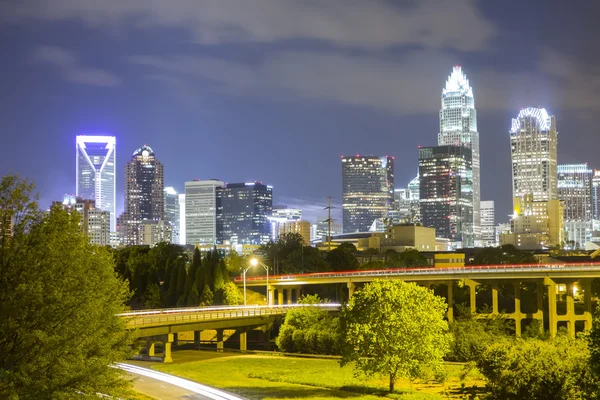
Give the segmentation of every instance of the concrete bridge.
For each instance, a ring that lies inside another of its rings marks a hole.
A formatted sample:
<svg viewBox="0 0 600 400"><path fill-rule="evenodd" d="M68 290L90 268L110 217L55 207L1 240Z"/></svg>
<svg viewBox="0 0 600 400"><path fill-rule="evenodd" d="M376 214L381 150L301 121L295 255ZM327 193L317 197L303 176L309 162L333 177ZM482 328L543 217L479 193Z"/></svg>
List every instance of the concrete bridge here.
<svg viewBox="0 0 600 400"><path fill-rule="evenodd" d="M305 307L305 305L295 305L261 306L229 306L207 307L191 307L170 309L144 310L128 312L118 315L126 321L127 328L133 330L134 337L140 341L145 342L145 346L151 359L161 359L155 355L155 344L161 342L164 348L162 358L163 362L172 362L172 344L177 344L179 334L185 332L193 332L195 344L200 345L200 336L202 331L211 330L216 332L217 350L223 351L224 345L224 330L236 330L239 334L241 351L247 351L247 332L258 328L264 332L266 340L270 340L269 333L272 324L276 319L281 317L291 309ZM317 306L336 310L340 308L340 304L322 304Z"/></svg>
<svg viewBox="0 0 600 400"><path fill-rule="evenodd" d="M279 305L294 302L309 285L343 284L349 299L360 285L378 279L399 279L417 283L432 289L439 295L446 298L448 305L448 320L453 321L456 306L460 301L457 297L464 297L464 302L475 317L487 317L501 314L507 318L514 320L516 336L520 336L523 329L533 321L537 321L540 330L546 328L553 337L556 333L558 328L564 326L572 336L577 331L590 330L592 318L592 279L600 277L600 263L581 263L504 265L473 266L442 268L428 267L420 268L350 271L269 276L269 298L272 303ZM266 276L246 277L246 287L266 287ZM243 285L243 278L236 278L236 284Z"/></svg>

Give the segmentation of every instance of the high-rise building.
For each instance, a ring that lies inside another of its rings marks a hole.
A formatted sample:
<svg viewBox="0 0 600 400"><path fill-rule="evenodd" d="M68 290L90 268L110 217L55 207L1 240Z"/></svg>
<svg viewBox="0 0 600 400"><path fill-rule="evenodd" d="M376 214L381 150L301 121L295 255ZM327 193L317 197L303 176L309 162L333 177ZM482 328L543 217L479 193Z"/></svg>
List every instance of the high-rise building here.
<svg viewBox="0 0 600 400"><path fill-rule="evenodd" d="M185 226L186 244L198 245L205 244L216 244L218 235L217 226L217 192L225 184L221 181L212 179L214 180L198 180L185 182Z"/></svg>
<svg viewBox="0 0 600 400"><path fill-rule="evenodd" d="M80 197L69 195L65 195L62 202L55 202L52 204L61 204L65 207L77 211L81 217L80 224L82 231L86 233L90 239L90 243L102 246L106 246L111 245L110 238L110 212L99 209L95 207L95 200L88 199L84 199Z"/></svg>
<svg viewBox="0 0 600 400"><path fill-rule="evenodd" d="M176 190L172 187L166 187L164 190L165 220L167 222L171 225L171 242L175 244L180 244L180 212L179 195Z"/></svg>
<svg viewBox="0 0 600 400"><path fill-rule="evenodd" d="M587 164L571 164L567 165L558 165L558 179L557 183L558 191L558 198L563 202L566 245L570 248L577 248L584 249L587 242L591 241L592 235L593 206L592 199L592 185L593 171L588 168Z"/></svg>
<svg viewBox="0 0 600 400"><path fill-rule="evenodd" d="M419 189L419 176L418 175L409 183L407 188L394 189L394 210L396 211L399 222L406 223L417 223L421 221L420 214Z"/></svg>
<svg viewBox="0 0 600 400"><path fill-rule="evenodd" d="M274 205L272 211L272 215L268 217L270 223L271 235L271 240L276 241L280 235L280 225L285 222L302 220L302 210L295 208L289 208L284 205Z"/></svg>
<svg viewBox="0 0 600 400"><path fill-rule="evenodd" d="M549 116L545 108L528 108L520 110L517 118L512 120L512 126L510 132L512 168L513 198L521 198L529 194L533 194L533 201L545 201L557 199L557 136L556 125L554 116Z"/></svg>
<svg viewBox="0 0 600 400"><path fill-rule="evenodd" d="M327 221L328 216L324 216L320 218L315 226L315 231L314 240L319 240L326 241L328 236L329 224ZM331 221L331 237L343 233L343 229L342 224L338 221Z"/></svg>
<svg viewBox="0 0 600 400"><path fill-rule="evenodd" d="M258 245L266 243L270 240L270 225L268 217L272 214L272 187L261 183L238 183L228 184L217 190L217 242L221 244L230 244L234 245L243 244Z"/></svg>
<svg viewBox="0 0 600 400"><path fill-rule="evenodd" d="M172 234L172 227L170 223L164 220L145 220L138 226L139 232L140 244L152 247L162 242L173 243Z"/></svg>
<svg viewBox="0 0 600 400"><path fill-rule="evenodd" d="M437 237L449 239L452 248L474 247L473 222L472 157L470 148L460 146L438 146L438 147L419 148L420 205L423 226L435 228Z"/></svg>
<svg viewBox="0 0 600 400"><path fill-rule="evenodd" d="M594 169L592 179L592 209L593 231L600 231L600 170Z"/></svg>
<svg viewBox="0 0 600 400"><path fill-rule="evenodd" d="M471 150L472 158L472 183L473 223L474 243L469 246L480 245L480 159L479 136L477 128L477 117L474 100L473 90L466 76L460 66L454 66L453 70L447 80L441 96L440 125L440 131L438 135L438 146L463 146Z"/></svg>
<svg viewBox="0 0 600 400"><path fill-rule="evenodd" d="M303 220L290 220L282 222L278 225L279 230L278 235L279 236L290 233L295 233L301 235L305 246L310 246L310 232L311 226L309 221Z"/></svg>
<svg viewBox="0 0 600 400"><path fill-rule="evenodd" d="M343 233L362 232L367 232L370 227L376 219L386 217L389 211L393 208L394 198L394 158L386 156L382 157L357 155L348 157L342 156L342 163L343 199L342 203L343 223Z"/></svg>
<svg viewBox="0 0 600 400"><path fill-rule="evenodd" d="M486 247L492 247L496 246L495 217L495 210L494 201L481 201L480 203L481 239L482 245Z"/></svg>
<svg viewBox="0 0 600 400"><path fill-rule="evenodd" d="M185 193L181 193L183 194L179 194L179 199L180 221L179 244L184 245L187 243L186 238L186 230L185 207Z"/></svg>
<svg viewBox="0 0 600 400"><path fill-rule="evenodd" d="M133 153L131 160L125 165L125 209L123 214L119 219L119 226L121 239L124 245L140 245L142 241L140 235L140 224L144 221L155 221L164 220L164 167L157 159L152 149L148 146L144 145Z"/></svg>
<svg viewBox="0 0 600 400"><path fill-rule="evenodd" d="M115 175L116 161L116 140L114 136L94 136L80 135L76 137L76 196L86 199L94 200L97 208L110 213L110 231L116 231L116 179Z"/></svg>

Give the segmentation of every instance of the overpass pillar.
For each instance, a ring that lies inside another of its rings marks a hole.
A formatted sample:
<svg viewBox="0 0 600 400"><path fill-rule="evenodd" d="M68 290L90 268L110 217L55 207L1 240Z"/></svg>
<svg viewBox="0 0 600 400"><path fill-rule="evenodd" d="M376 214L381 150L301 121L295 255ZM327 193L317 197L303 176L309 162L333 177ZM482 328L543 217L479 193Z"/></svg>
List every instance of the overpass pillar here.
<svg viewBox="0 0 600 400"><path fill-rule="evenodd" d="M522 318L521 311L521 282L515 282L514 287L514 298L515 310L514 314L515 326L515 334L517 338L521 337L521 322Z"/></svg>
<svg viewBox="0 0 600 400"><path fill-rule="evenodd" d="M194 331L194 343L195 347L199 347L200 346L201 336L201 331Z"/></svg>
<svg viewBox="0 0 600 400"><path fill-rule="evenodd" d="M557 318L556 295L556 285L554 281L549 278L545 278L544 283L547 287L548 301L548 311L549 331L550 337L553 338L556 336L557 330Z"/></svg>
<svg viewBox="0 0 600 400"><path fill-rule="evenodd" d="M575 317L574 296L574 283L571 281L566 284L566 301L568 322L567 327L570 338L575 336L575 321L576 315Z"/></svg>
<svg viewBox="0 0 600 400"><path fill-rule="evenodd" d="M217 329L216 332L216 337L217 345L216 343L217 352L223 352L224 348L224 329Z"/></svg>
<svg viewBox="0 0 600 400"><path fill-rule="evenodd" d="M499 312L498 308L498 284L496 283L492 283L491 287L492 295L492 314L497 316Z"/></svg>
<svg viewBox="0 0 600 400"><path fill-rule="evenodd" d="M348 298L349 299L354 295L355 289L356 288L354 283L350 281L348 283L347 281L347 286L349 295Z"/></svg>
<svg viewBox="0 0 600 400"><path fill-rule="evenodd" d="M268 293L267 304L269 305L273 305L274 301L275 289L271 286L270 285L268 289Z"/></svg>
<svg viewBox="0 0 600 400"><path fill-rule="evenodd" d="M283 305L284 301L283 289L284 291L285 289L278 288L277 292L278 296L278 305Z"/></svg>
<svg viewBox="0 0 600 400"><path fill-rule="evenodd" d="M591 279L582 279L581 283L584 299L584 315L585 319L584 324L584 329L589 331L592 327L592 312L591 297L592 293L591 286Z"/></svg>
<svg viewBox="0 0 600 400"><path fill-rule="evenodd" d="M287 296L286 300L288 305L291 304L292 304L292 288L288 288L287 291Z"/></svg>
<svg viewBox="0 0 600 400"><path fill-rule="evenodd" d="M454 309L453 304L453 287L454 283L453 281L449 281L448 283L447 281L447 304L448 302L447 317L449 323L453 322L453 313Z"/></svg>
<svg viewBox="0 0 600 400"><path fill-rule="evenodd" d="M239 329L240 349L241 352L246 352L247 350L247 331L244 329Z"/></svg>
<svg viewBox="0 0 600 400"><path fill-rule="evenodd" d="M542 335L544 332L544 307L543 302L544 284L543 280L538 280L536 283L537 305L537 316L539 323L539 331Z"/></svg>
<svg viewBox="0 0 600 400"><path fill-rule="evenodd" d="M174 335L172 334L166 334L163 343L164 343L164 347L163 362L168 363L169 363L173 362L171 353L172 351L171 346L174 339Z"/></svg>
<svg viewBox="0 0 600 400"><path fill-rule="evenodd" d="M155 345L154 341L151 341L151 339L147 339L147 340L148 356L152 356L151 357L155 356Z"/></svg>
<svg viewBox="0 0 600 400"><path fill-rule="evenodd" d="M474 281L469 279L465 279L465 284L469 287L470 311L472 315L476 314L477 311L476 306L476 289L477 283Z"/></svg>

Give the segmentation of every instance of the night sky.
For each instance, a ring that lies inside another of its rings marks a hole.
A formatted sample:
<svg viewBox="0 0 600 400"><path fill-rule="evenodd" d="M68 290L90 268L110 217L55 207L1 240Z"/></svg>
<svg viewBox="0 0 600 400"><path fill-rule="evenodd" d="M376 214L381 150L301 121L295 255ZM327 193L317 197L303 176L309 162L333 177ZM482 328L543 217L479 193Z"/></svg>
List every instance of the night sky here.
<svg viewBox="0 0 600 400"><path fill-rule="evenodd" d="M75 190L75 134L109 134L117 136L117 209L123 209L123 168L136 148L148 143L165 166L165 184L181 191L186 180L217 178L227 182L261 181L274 186L274 203L301 207L314 222L330 194L336 204L341 202L341 154L393 155L396 159L396 187L404 187L417 173L417 145L436 146L441 90L454 65L461 64L474 89L481 146L482 200L496 200L497 222L507 222L511 207L511 174L508 129L521 107L542 106L556 116L559 135L559 163L585 162L599 169L600 133L598 119L600 111L600 1L491 1L209 0L0 0L0 174L14 172L36 180L43 207Z"/></svg>

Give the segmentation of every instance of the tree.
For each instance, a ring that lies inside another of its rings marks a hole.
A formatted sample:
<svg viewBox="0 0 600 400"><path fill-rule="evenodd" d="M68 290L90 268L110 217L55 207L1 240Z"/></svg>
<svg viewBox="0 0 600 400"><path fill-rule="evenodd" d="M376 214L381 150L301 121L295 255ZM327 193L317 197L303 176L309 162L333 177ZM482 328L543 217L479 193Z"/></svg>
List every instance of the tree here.
<svg viewBox="0 0 600 400"><path fill-rule="evenodd" d="M487 265L510 264L528 264L535 263L536 260L532 253L520 250L512 245L503 245L502 247L496 248L489 247L482 250L476 255L471 265Z"/></svg>
<svg viewBox="0 0 600 400"><path fill-rule="evenodd" d="M144 295L144 308L149 309L153 309L161 307L161 300L160 289L158 285L153 283L148 285L146 291Z"/></svg>
<svg viewBox="0 0 600 400"><path fill-rule="evenodd" d="M187 275L186 271L186 267L184 263L180 263L178 267L177 276L177 307L186 306L185 288Z"/></svg>
<svg viewBox="0 0 600 400"><path fill-rule="evenodd" d="M200 303L200 297L196 286L194 283L187 299L187 306L194 307L198 306Z"/></svg>
<svg viewBox="0 0 600 400"><path fill-rule="evenodd" d="M327 253L326 258L326 262L329 264L332 271L342 271L353 270L357 269L359 264L357 259L355 255L356 251L356 247L350 243L344 243Z"/></svg>
<svg viewBox="0 0 600 400"><path fill-rule="evenodd" d="M595 392L598 398L600 398L600 307L596 307L593 317L592 323L592 327L587 336L587 343L589 354L589 358L588 362L590 373L595 383Z"/></svg>
<svg viewBox="0 0 600 400"><path fill-rule="evenodd" d="M228 271L236 275L241 274L243 270L248 264L248 256L241 255L234 250L231 250L225 258L226 267Z"/></svg>
<svg viewBox="0 0 600 400"><path fill-rule="evenodd" d="M209 306L213 304L214 298L213 292L211 290L208 284L207 283L204 287L202 294L200 298L200 305L205 306Z"/></svg>
<svg viewBox="0 0 600 400"><path fill-rule="evenodd" d="M343 307L340 316L341 341L343 345L341 366L354 361L357 370L369 375L377 373L389 377L389 391L393 392L395 379L404 376L413 379L419 376L422 366L429 365L439 369L443 356L448 352L452 337L448 332L448 325L444 318L446 306L443 298L434 295L432 291L414 284L396 280L377 280L366 285L352 296L348 305Z"/></svg>
<svg viewBox="0 0 600 400"><path fill-rule="evenodd" d="M223 305L239 305L243 303L243 295L235 284L234 282L227 282L224 289L223 294Z"/></svg>
<svg viewBox="0 0 600 400"><path fill-rule="evenodd" d="M117 278L113 253L106 248L90 244L89 239L80 228L80 214L55 206L45 215L40 212L32 194L34 187L30 182L15 175L7 175L0 182L0 399L24 399L75 398L83 394L94 396L99 393L117 396L127 384L119 370L111 367L113 363L122 361L128 356L131 337L125 328L125 322L116 315L124 311L129 292L127 283Z"/></svg>
<svg viewBox="0 0 600 400"><path fill-rule="evenodd" d="M197 246L194 250L191 264L187 274L185 286L185 293L186 299L190 293L195 282L196 271L201 267L201 255L200 251Z"/></svg>

